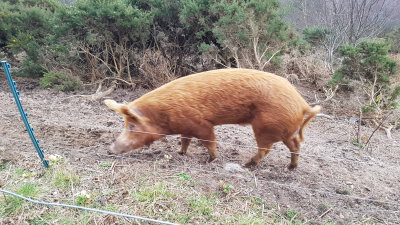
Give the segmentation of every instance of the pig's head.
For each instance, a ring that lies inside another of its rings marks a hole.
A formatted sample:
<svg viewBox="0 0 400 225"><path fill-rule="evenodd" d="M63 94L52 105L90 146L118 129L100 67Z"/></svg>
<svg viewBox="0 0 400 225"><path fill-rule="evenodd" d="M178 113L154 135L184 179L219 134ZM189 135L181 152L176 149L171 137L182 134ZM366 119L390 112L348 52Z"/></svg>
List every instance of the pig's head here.
<svg viewBox="0 0 400 225"><path fill-rule="evenodd" d="M154 141L162 137L152 133L158 133L156 128L147 117L143 116L139 111L134 108L127 107L128 105L118 103L113 100L106 99L104 102L109 108L121 114L125 119L125 128L116 140L110 147L108 152L111 154L119 154L127 152L131 150L139 148L145 145L149 145Z"/></svg>

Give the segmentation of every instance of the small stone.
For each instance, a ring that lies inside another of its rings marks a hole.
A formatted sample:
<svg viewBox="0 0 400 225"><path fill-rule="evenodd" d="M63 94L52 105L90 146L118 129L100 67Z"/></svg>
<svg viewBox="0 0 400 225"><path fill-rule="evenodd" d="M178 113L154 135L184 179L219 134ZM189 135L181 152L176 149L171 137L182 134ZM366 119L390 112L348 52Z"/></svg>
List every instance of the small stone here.
<svg viewBox="0 0 400 225"><path fill-rule="evenodd" d="M232 172L242 172L246 171L238 164L232 163L226 163L224 167L225 170Z"/></svg>
<svg viewBox="0 0 400 225"><path fill-rule="evenodd" d="M358 119L355 117L350 117L349 120L350 123L355 124L356 123Z"/></svg>

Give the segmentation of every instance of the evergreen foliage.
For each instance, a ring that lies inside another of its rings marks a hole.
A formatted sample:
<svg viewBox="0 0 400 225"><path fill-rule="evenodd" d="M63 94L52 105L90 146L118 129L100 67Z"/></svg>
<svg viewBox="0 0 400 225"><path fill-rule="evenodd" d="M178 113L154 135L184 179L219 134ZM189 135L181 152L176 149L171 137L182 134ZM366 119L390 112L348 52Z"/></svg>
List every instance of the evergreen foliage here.
<svg viewBox="0 0 400 225"><path fill-rule="evenodd" d="M361 85L368 97L368 102L363 108L366 113L376 108L383 109L390 109L398 105L397 98L399 97L400 87L396 87L393 91L391 88L390 76L395 74L397 63L388 57L389 50L389 46L387 43L379 41L364 41L355 46L349 45L344 46L338 51L343 58L342 67L335 72L331 81L331 84L335 84L346 83L351 80L357 80L361 82Z"/></svg>
<svg viewBox="0 0 400 225"><path fill-rule="evenodd" d="M67 73L62 71L58 72L52 72L54 71L50 72L44 73L44 75L40 80L40 86L44 88L52 88L56 90L63 91L75 91L80 89L82 85L81 81L77 78Z"/></svg>

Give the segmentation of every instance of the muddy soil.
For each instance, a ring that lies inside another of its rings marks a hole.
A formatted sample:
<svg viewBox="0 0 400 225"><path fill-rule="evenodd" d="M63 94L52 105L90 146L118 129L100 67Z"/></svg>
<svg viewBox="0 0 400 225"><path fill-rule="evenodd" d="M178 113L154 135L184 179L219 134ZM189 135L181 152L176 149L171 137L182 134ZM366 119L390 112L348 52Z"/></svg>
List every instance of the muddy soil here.
<svg viewBox="0 0 400 225"><path fill-rule="evenodd" d="M79 93L65 93L40 89L37 83L30 80L18 79L18 88L21 93L21 100L24 108L29 115L29 120L35 130L35 134L46 154L59 154L68 159L72 165L86 171L95 171L98 162L113 159L126 162L133 161L132 168L124 173L134 172L144 166L148 166L148 162L165 162L165 154L173 157L159 169L183 168L202 175L197 178L204 184L203 191L208 192L218 189L219 181L224 179L233 185L239 194L258 197L278 206L283 211L289 209L299 212L300 219L318 224L328 221L351 224L355 223L400 224L400 130L395 130L392 134L393 139L389 140L383 131L377 131L371 139L371 146L366 150L353 144L356 134L356 124L352 123L349 115L334 116L330 119L323 117L316 117L308 126L305 133L305 141L302 145L299 167L293 171L286 169L290 161L289 150L281 143L274 144L272 151L256 168L242 172L229 172L223 169L227 163L244 164L257 150L251 127L247 126L229 125L215 127L218 144L218 160L210 165L206 163L208 155L206 150L199 141L194 141L188 150L188 155L183 156L178 154L179 144L179 136L172 136L156 142L149 146L126 154L121 157L107 156L106 151L111 143L119 133L123 126L122 118L100 102L91 101L75 95L94 93L90 90ZM2 81L0 85L0 155L1 159L36 167L42 166L30 141L21 120L7 83ZM120 102L128 102L144 94L145 90L136 91L119 89L108 97ZM362 134L364 139L373 132L374 127L362 126ZM330 108L327 104L324 113L332 116ZM88 186L97 185L88 180Z"/></svg>

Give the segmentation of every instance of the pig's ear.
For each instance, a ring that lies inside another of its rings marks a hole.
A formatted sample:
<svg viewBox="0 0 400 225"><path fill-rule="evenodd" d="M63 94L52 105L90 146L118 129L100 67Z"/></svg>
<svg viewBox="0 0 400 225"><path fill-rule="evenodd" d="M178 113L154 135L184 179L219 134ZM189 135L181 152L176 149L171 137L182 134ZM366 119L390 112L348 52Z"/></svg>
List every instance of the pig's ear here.
<svg viewBox="0 0 400 225"><path fill-rule="evenodd" d="M103 101L109 108L119 113L124 116L126 116L130 118L135 122L139 122L140 121L145 119L143 118L138 115L133 111L128 109L127 105L118 103L113 100L107 99Z"/></svg>
<svg viewBox="0 0 400 225"><path fill-rule="evenodd" d="M121 114L125 114L126 109L127 111L127 106L124 104L117 103L116 101L110 99L106 99L105 101L104 99L104 103L111 109L115 111L120 113Z"/></svg>

